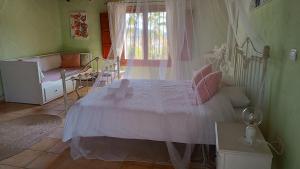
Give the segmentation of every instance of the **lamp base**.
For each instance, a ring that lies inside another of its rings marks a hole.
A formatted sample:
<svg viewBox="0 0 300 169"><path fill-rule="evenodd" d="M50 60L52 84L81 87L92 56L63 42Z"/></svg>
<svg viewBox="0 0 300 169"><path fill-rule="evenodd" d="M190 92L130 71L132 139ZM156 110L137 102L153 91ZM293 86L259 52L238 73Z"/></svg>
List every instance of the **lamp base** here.
<svg viewBox="0 0 300 169"><path fill-rule="evenodd" d="M256 130L255 126L250 125L246 127L245 132L245 137L246 143L251 144L249 145L253 145L255 143L256 137Z"/></svg>

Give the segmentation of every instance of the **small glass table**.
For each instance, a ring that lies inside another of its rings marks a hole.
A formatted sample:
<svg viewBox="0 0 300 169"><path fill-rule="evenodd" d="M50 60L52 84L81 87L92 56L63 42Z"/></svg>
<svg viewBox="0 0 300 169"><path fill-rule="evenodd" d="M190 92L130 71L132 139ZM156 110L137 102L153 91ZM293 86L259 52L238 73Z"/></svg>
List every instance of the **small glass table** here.
<svg viewBox="0 0 300 169"><path fill-rule="evenodd" d="M79 74L78 76L74 77L71 78L72 81L75 82L75 91L77 95L78 98L82 98L81 97L79 93L79 89L83 87L92 87L94 84L98 76L98 73L97 72L93 72L91 73Z"/></svg>

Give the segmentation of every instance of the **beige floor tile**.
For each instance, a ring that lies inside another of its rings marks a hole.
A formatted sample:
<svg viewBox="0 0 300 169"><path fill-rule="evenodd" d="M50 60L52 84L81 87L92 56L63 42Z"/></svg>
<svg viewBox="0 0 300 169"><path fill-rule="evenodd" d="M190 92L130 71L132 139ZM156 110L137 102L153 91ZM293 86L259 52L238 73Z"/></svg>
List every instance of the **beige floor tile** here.
<svg viewBox="0 0 300 169"><path fill-rule="evenodd" d="M23 168L16 167L5 165L0 165L0 169L21 169Z"/></svg>
<svg viewBox="0 0 300 169"><path fill-rule="evenodd" d="M65 111L61 111L61 112L56 115L60 117L62 118L65 118L66 116L66 115Z"/></svg>
<svg viewBox="0 0 300 169"><path fill-rule="evenodd" d="M0 164L10 165L11 166L24 167L36 158L41 154L41 152L29 150L26 150L16 155L2 161L0 161Z"/></svg>
<svg viewBox="0 0 300 169"><path fill-rule="evenodd" d="M52 102L47 103L42 106L44 108L42 109L47 109L52 110L58 105L60 104L55 101L50 101Z"/></svg>
<svg viewBox="0 0 300 169"><path fill-rule="evenodd" d="M36 107L35 105L25 104L13 103L9 103L4 102L0 103L0 114L5 113L10 113L15 112L21 110L21 111L26 109Z"/></svg>
<svg viewBox="0 0 300 169"><path fill-rule="evenodd" d="M27 115L34 114L41 109L41 106L37 106L29 108L28 108L21 110L19 110L12 113L16 113L22 115Z"/></svg>
<svg viewBox="0 0 300 169"><path fill-rule="evenodd" d="M122 164L121 162L112 162L100 160L90 160L83 158L79 158L81 159L74 160L71 158L69 149L67 149L61 154L59 156L49 167L48 169L120 169Z"/></svg>
<svg viewBox="0 0 300 169"><path fill-rule="evenodd" d="M151 163L137 162L124 161L126 162L123 162L122 167L121 165L121 169L153 169L153 165L155 164Z"/></svg>
<svg viewBox="0 0 300 169"><path fill-rule="evenodd" d="M3 122L13 120L17 118L22 117L22 115L13 113L4 113L6 114L1 114L0 117L0 122Z"/></svg>
<svg viewBox="0 0 300 169"><path fill-rule="evenodd" d="M171 165L155 165L153 169L173 169L175 168Z"/></svg>
<svg viewBox="0 0 300 169"><path fill-rule="evenodd" d="M53 106L53 110L58 111L64 111L65 110L64 103L60 103L62 104L59 104L54 107Z"/></svg>
<svg viewBox="0 0 300 169"><path fill-rule="evenodd" d="M61 127L59 127L53 131L48 137L51 138L62 139L63 135L63 128Z"/></svg>
<svg viewBox="0 0 300 169"><path fill-rule="evenodd" d="M90 160L90 162L86 160L85 161L83 164L85 163L88 167L89 165L89 168L94 169L120 169L122 164L121 162L114 162L99 160Z"/></svg>
<svg viewBox="0 0 300 169"><path fill-rule="evenodd" d="M121 169L153 169L153 167L151 166L135 165L122 165Z"/></svg>
<svg viewBox="0 0 300 169"><path fill-rule="evenodd" d="M52 138L46 138L41 141L33 145L30 149L32 150L41 151L45 151L53 147L59 140L60 139Z"/></svg>
<svg viewBox="0 0 300 169"><path fill-rule="evenodd" d="M47 152L58 154L60 154L70 146L66 143L59 141L59 142L55 144L52 148L50 148Z"/></svg>
<svg viewBox="0 0 300 169"><path fill-rule="evenodd" d="M63 128L64 128L65 122L65 117L64 119L63 117L62 122L58 127Z"/></svg>
<svg viewBox="0 0 300 169"><path fill-rule="evenodd" d="M58 115L63 111L49 109L46 109L39 111L44 114L57 115Z"/></svg>
<svg viewBox="0 0 300 169"><path fill-rule="evenodd" d="M46 169L58 156L57 154L49 153L45 153L43 152L39 157L34 160L29 164L26 167L26 168L31 169Z"/></svg>
<svg viewBox="0 0 300 169"><path fill-rule="evenodd" d="M54 101L56 100L52 101L51 101L43 105L43 108L47 108L52 107L57 104L59 104Z"/></svg>
<svg viewBox="0 0 300 169"><path fill-rule="evenodd" d="M22 110L12 111L14 112L5 113L1 114L0 112L0 122L12 120L18 118L23 117L28 115L37 114L37 113L40 109L41 106L35 106L37 107L27 108Z"/></svg>

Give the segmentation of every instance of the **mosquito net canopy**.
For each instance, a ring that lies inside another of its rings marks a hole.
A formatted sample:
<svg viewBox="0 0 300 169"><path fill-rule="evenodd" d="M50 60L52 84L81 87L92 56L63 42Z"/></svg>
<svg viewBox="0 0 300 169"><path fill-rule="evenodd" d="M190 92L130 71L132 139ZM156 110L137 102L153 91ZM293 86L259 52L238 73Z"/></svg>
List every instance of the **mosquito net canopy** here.
<svg viewBox="0 0 300 169"><path fill-rule="evenodd" d="M225 2L214 1L212 2L203 0L199 1L155 1L146 0L142 1L132 1L108 2L108 8L112 43L111 58L120 58L120 67L126 70L124 77L138 79L171 79L176 80L191 79L192 71L199 68L199 64L204 64L200 56L208 52L215 46L226 42L227 32L227 15L225 6Z"/></svg>
<svg viewBox="0 0 300 169"><path fill-rule="evenodd" d="M206 55L216 46L222 46L222 48L215 50L213 54L221 59L230 60L233 51L232 47L236 44L242 43L246 37L250 37L258 44L264 45L263 40L257 35L252 27L249 11L251 5L245 0L124 0L122 1L108 1L107 6L108 10L110 34L112 45L109 58L117 61L118 76L124 80L117 80L108 87L100 89L95 85L93 90L86 97L82 99L80 104L110 106L115 109L120 108L122 112L113 115L115 123L111 128L97 128L98 132L115 131L110 136L126 139L160 141L165 142L170 159L176 169L183 169L188 167L192 152L195 144L215 145L214 126L214 121L232 121L232 110L229 103L220 96L203 103L199 99L199 91L195 89L197 86L192 79L195 71L207 63ZM135 142L132 147L126 144L111 140L107 138L98 140L94 147L91 142L86 142L82 135L89 135L90 131L81 135L74 130L72 134L72 153L73 157L85 156L91 158L98 158L112 160L124 160L128 157L120 150L133 151L142 144ZM76 127L94 123L96 119L89 119L82 115L68 122ZM126 89L124 97L120 96L119 100L110 100L107 95L124 84ZM128 129L122 126L128 116L124 115L127 110L140 110L134 115L130 116L132 128ZM87 109L91 112L101 111L95 109L91 106L84 108L75 106L70 109L71 114L78 114ZM184 151L180 152L173 143L177 142L184 144ZM155 118L159 119L157 123L149 123ZM99 97L105 95L106 100L100 100ZM153 116L146 113L142 112L155 112ZM213 67L217 72L222 67ZM101 146L102 151L94 151ZM211 91L205 90L209 96ZM126 93L130 94L127 99ZM147 120L143 120L147 115ZM83 121L79 118L86 119Z"/></svg>

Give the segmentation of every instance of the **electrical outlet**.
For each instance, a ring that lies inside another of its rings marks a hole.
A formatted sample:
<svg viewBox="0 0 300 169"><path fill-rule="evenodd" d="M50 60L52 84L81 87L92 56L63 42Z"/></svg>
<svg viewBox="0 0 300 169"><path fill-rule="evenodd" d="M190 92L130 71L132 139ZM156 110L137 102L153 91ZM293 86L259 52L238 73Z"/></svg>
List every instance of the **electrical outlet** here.
<svg viewBox="0 0 300 169"><path fill-rule="evenodd" d="M297 49L291 49L289 53L289 57L291 61L292 60L294 63L296 61L297 57Z"/></svg>
<svg viewBox="0 0 300 169"><path fill-rule="evenodd" d="M279 136L278 136L276 137L275 137L274 141L270 142L271 145L275 148L277 155L282 155L284 153L285 149L285 147L283 139Z"/></svg>

